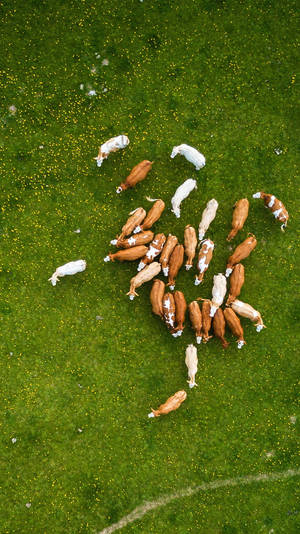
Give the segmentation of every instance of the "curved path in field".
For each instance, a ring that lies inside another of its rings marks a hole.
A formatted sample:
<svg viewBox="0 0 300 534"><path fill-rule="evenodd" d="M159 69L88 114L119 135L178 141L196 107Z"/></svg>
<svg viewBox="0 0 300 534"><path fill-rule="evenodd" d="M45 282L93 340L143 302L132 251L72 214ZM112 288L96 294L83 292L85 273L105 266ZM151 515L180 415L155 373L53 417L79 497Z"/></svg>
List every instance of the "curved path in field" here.
<svg viewBox="0 0 300 534"><path fill-rule="evenodd" d="M293 469L282 472L267 473L256 475L251 475L239 477L231 479L222 480L218 480L208 483L204 483L198 486L189 487L172 494L164 495L153 501L148 501L134 509L131 513L125 516L115 523L105 528L97 534L110 534L128 525L128 524L140 519L147 513L158 508L169 504L171 501L193 495L201 491L205 492L206 491L214 490L225 487L230 487L253 484L254 483L276 481L300 475L300 469Z"/></svg>

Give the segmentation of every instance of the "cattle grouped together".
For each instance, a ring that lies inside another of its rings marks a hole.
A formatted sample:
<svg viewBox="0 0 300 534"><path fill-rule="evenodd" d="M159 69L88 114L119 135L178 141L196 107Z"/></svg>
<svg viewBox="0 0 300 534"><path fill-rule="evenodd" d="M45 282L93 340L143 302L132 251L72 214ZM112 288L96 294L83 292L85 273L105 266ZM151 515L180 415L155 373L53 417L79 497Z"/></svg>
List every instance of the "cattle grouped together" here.
<svg viewBox="0 0 300 534"><path fill-rule="evenodd" d="M185 265L187 271L192 268L199 239L199 251L196 265L198 273L194 282L196 286L202 282L213 255L214 243L209 238L204 239L205 235L216 215L218 203L215 199L211 199L204 209L198 230L198 241L195 229L190 225L186 226L184 232L184 245L178 243L178 238L170 233L167 238L163 233L154 234L151 229L161 216L165 208L164 200L147 198L154 203L147 215L144 208L140 207L131 212L119 235L110 243L121 249L114 253L109 253L103 261L134 261L139 259L138 272L130 281L130 289L127 294L132 301L138 294L135 290L146 282L152 280L162 271L168 278L168 284L157 278L153 281L150 297L153 313L160 317L174 337L182 336L187 308L191 324L195 332L197 344L209 342L211 327L215 337L219 338L224 349L229 345L225 338L225 324L237 338L237 345L239 349L245 344L243 328L237 315L248 318L254 323L259 333L265 326L259 312L250 305L237 299L244 283L244 266L239 262L248 257L257 244L255 236L251 234L237 246L227 263L225 274L219 273L213 277L212 299L198 298L187 305L183 292L177 290L174 294L165 290L167 285L172 292L175 288L176 277L184 262L184 254L187 258ZM243 227L249 213L249 202L246 197L237 201L234 207L232 222L232 228L227 237L229 242ZM289 216L284 206L275 196L260 192L253 195L254 198L262 198L265 204L282 224L281 229L286 227ZM133 168L126 180L118 187L117 193L132 187L145 178L152 167L152 162L145 160ZM109 140L100 147L96 160L99 167L109 154L130 144L128 137L122 135ZM180 217L180 204L197 185L196 180L188 179L178 187L171 201L172 211L176 217ZM193 147L183 144L173 148L171 159L178 154L184 155L199 171L205 164L205 157ZM148 417L156 417L178 408L188 395L183 390L177 392L156 410L152 410ZM83 259L58 267L49 280L55 285L59 278L85 270L87 264ZM188 344L185 361L188 369L189 386L194 388L198 361L196 347ZM221 308L227 292L227 279L230 275L230 290L224 309ZM201 308L197 300L203 300Z"/></svg>

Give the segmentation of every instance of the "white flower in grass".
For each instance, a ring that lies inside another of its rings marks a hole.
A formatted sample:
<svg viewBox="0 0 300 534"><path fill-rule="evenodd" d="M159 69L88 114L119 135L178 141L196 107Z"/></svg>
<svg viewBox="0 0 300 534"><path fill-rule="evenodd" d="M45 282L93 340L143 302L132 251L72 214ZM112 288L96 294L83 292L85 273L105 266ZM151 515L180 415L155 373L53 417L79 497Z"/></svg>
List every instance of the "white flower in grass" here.
<svg viewBox="0 0 300 534"><path fill-rule="evenodd" d="M14 445L17 441L17 438L13 437L11 440Z"/></svg>
<svg viewBox="0 0 300 534"><path fill-rule="evenodd" d="M8 107L10 114L14 115L16 113L17 109L14 105L12 105Z"/></svg>
<svg viewBox="0 0 300 534"><path fill-rule="evenodd" d="M29 508L31 507L31 503L29 501L27 504L26 502L26 507Z"/></svg>
<svg viewBox="0 0 300 534"><path fill-rule="evenodd" d="M266 456L267 458L271 458L275 456L275 452L273 451L268 451L270 452L266 452Z"/></svg>
<svg viewBox="0 0 300 534"><path fill-rule="evenodd" d="M80 428L78 428L78 432L81 433L84 431Z"/></svg>
<svg viewBox="0 0 300 534"><path fill-rule="evenodd" d="M104 66L108 66L109 64L109 60L105 58L105 59L102 60L101 65Z"/></svg>
<svg viewBox="0 0 300 534"><path fill-rule="evenodd" d="M274 151L276 155L280 155L282 152L282 150L278 147L277 146L274 150Z"/></svg>
<svg viewBox="0 0 300 534"><path fill-rule="evenodd" d="M89 91L88 94L90 96L96 96L96 94L97 94L95 90L93 90L93 89Z"/></svg>
<svg viewBox="0 0 300 534"><path fill-rule="evenodd" d="M84 85L82 82L79 87L81 91L82 90L84 89Z"/></svg>
<svg viewBox="0 0 300 534"><path fill-rule="evenodd" d="M77 234L81 233L80 232L80 229L79 228L73 231L73 232Z"/></svg>
<svg viewBox="0 0 300 534"><path fill-rule="evenodd" d="M292 416L290 417L290 421L292 424L296 424L297 418L296 416Z"/></svg>

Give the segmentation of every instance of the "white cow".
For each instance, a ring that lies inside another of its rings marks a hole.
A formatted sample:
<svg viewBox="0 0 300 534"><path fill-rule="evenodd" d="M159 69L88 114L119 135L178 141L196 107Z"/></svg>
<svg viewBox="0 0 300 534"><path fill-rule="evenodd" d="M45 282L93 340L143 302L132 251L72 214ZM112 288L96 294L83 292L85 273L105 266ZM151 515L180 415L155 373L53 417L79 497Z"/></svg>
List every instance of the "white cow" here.
<svg viewBox="0 0 300 534"><path fill-rule="evenodd" d="M189 178L191 179L188 179L182 184L178 187L174 195L171 200L172 207L171 211L175 214L177 218L180 218L180 205L182 201L186 198L187 198L191 191L195 188L197 188L197 184L196 180Z"/></svg>
<svg viewBox="0 0 300 534"><path fill-rule="evenodd" d="M187 382L189 383L189 387L192 388L197 385L195 381L195 378L197 371L198 360L197 355L197 349L193 344L189 344L186 349L186 353L185 362L188 369L188 375L189 379Z"/></svg>
<svg viewBox="0 0 300 534"><path fill-rule="evenodd" d="M174 147L173 146L172 152L170 157L173 158L178 154L182 155L190 162L195 166L196 170L200 170L201 168L205 166L206 161L204 155L201 153L196 149L186 144L181 144L181 145Z"/></svg>
<svg viewBox="0 0 300 534"><path fill-rule="evenodd" d="M202 218L198 229L198 238L200 241L204 238L205 234L211 223L214 219L215 218L218 207L218 203L215 199L211 199L207 204L202 214Z"/></svg>
<svg viewBox="0 0 300 534"><path fill-rule="evenodd" d="M214 317L215 314L217 310L222 304L227 291L226 284L226 278L223 274L219 273L219 274L214 276L213 280L212 297L212 303L210 311L210 317Z"/></svg>
<svg viewBox="0 0 300 534"><path fill-rule="evenodd" d="M119 135L119 136L111 138L103 144L100 146L98 156L94 158L96 160L98 168L99 167L101 167L103 160L107 158L110 152L114 152L120 149L124 148L129 144L129 140L127 136L123 135Z"/></svg>
<svg viewBox="0 0 300 534"><path fill-rule="evenodd" d="M51 281L52 285L56 286L57 281L60 281L58 277L63 277L67 275L72 275L85 270L86 268L86 261L84 260L79 260L71 262L70 262L59 267L56 270L53 274L47 281Z"/></svg>

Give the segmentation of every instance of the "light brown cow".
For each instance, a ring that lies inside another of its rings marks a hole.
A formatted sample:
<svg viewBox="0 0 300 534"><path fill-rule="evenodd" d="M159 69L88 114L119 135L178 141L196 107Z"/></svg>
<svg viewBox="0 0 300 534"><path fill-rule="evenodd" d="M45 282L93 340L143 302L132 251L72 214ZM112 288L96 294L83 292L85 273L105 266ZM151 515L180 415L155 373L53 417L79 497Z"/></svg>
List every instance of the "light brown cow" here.
<svg viewBox="0 0 300 534"><path fill-rule="evenodd" d="M115 260L122 261L133 261L140 258L144 256L148 249L145 245L141 245L139 246L138 246L127 249L120 250L115 253L109 253L104 259L105 263L110 261L114 262Z"/></svg>
<svg viewBox="0 0 300 534"><path fill-rule="evenodd" d="M178 242L178 240L176 236L169 234L160 256L159 260L162 266L163 274L168 277L169 267L169 260L172 253L174 249Z"/></svg>
<svg viewBox="0 0 300 534"><path fill-rule="evenodd" d="M209 332L211 327L212 320L211 313L211 308L212 304L210 300L206 299L199 298L196 300L201 300L203 301L202 308L202 338L204 343L207 343L209 339L210 339L214 336L209 336Z"/></svg>
<svg viewBox="0 0 300 534"><path fill-rule="evenodd" d="M244 334L243 329L241 323L239 319L235 313L232 308L225 308L224 311L224 316L227 324L231 331L233 335L237 337L237 343L238 349L241 349L244 344L246 343L244 339Z"/></svg>
<svg viewBox="0 0 300 534"><path fill-rule="evenodd" d="M151 409L151 411L148 415L149 418L157 417L163 414L167 414L172 411L178 409L187 396L186 392L184 390L180 390L166 400L166 402L159 406L158 410Z"/></svg>
<svg viewBox="0 0 300 534"><path fill-rule="evenodd" d="M248 216L249 208L249 202L247 198L244 198L239 200L235 203L234 208L232 220L232 228L230 232L227 237L227 241L229 241L237 235L238 231L242 229L246 220Z"/></svg>
<svg viewBox="0 0 300 534"><path fill-rule="evenodd" d="M197 264L196 266L199 272L199 273L195 278L195 285L199 285L202 281L204 277L204 275L209 266L209 264L213 256L214 244L210 239L204 239L206 240L202 241L201 246L198 257Z"/></svg>
<svg viewBox="0 0 300 534"><path fill-rule="evenodd" d="M162 280L158 279L155 279L153 283L152 288L150 294L150 299L152 307L152 312L157 315L163 318L163 298L165 290L165 284Z"/></svg>
<svg viewBox="0 0 300 534"><path fill-rule="evenodd" d="M110 153L124 148L129 144L129 140L127 136L123 135L119 135L119 136L111 138L100 146L98 155L94 158L97 162L97 166L100 167L102 164L103 160L107 158Z"/></svg>
<svg viewBox="0 0 300 534"><path fill-rule="evenodd" d="M198 231L198 235L199 241L203 240L205 234L214 218L215 218L218 207L218 203L215 199L211 199L207 204L202 214L202 218L199 224Z"/></svg>
<svg viewBox="0 0 300 534"><path fill-rule="evenodd" d="M139 182L145 179L148 173L152 168L152 166L153 162L146 160L144 160L138 164L133 168L128 176L125 181L120 184L120 185L115 192L120 193L123 191L133 187Z"/></svg>
<svg viewBox="0 0 300 534"><path fill-rule="evenodd" d="M184 328L184 324L186 311L187 307L186 301L184 295L181 291L175 291L174 295L175 307L175 315L176 325L175 330L176 331L171 334L175 337L177 337L181 336Z"/></svg>
<svg viewBox="0 0 300 534"><path fill-rule="evenodd" d="M275 218L282 222L281 228L282 232L287 225L289 217L288 212L282 202L273 195L262 192L258 192L253 194L253 198L262 198L264 201L265 207L270 208Z"/></svg>
<svg viewBox="0 0 300 534"><path fill-rule="evenodd" d="M134 277L130 281L130 290L127 294L132 301L136 295L137 297L138 295L135 290L135 289L139 287L144 283L152 279L160 273L161 267L160 263L156 262L152 262L152 263L148 265L140 272ZM133 249L128 249L131 250Z"/></svg>
<svg viewBox="0 0 300 534"><path fill-rule="evenodd" d="M241 301L236 299L231 305L232 309L238 314L241 316L248 318L253 322L254 322L256 327L256 331L259 332L264 328L266 328L264 324L260 313L256 310L250 305Z"/></svg>
<svg viewBox="0 0 300 534"><path fill-rule="evenodd" d="M118 240L122 240L126 237L130 235L133 231L137 224L139 224L143 221L146 216L146 211L142 208L140 207L135 210L131 212L130 213L131 217L129 217L127 221L122 228L121 233L118 237Z"/></svg>
<svg viewBox="0 0 300 534"><path fill-rule="evenodd" d="M193 260L195 256L196 252L197 242L197 238L195 229L190 225L185 226L184 237L184 241L185 253L187 257L187 260L185 265L186 269L186 270L190 270L193 264Z"/></svg>
<svg viewBox="0 0 300 534"><path fill-rule="evenodd" d="M251 252L257 245L257 240L253 234L249 234L249 236L241 243L237 246L233 253L229 258L227 263L225 276L228 277L231 273L233 269L233 266L249 256Z"/></svg>
<svg viewBox="0 0 300 534"><path fill-rule="evenodd" d="M144 231L137 234L126 239L121 239L123 240L117 239L113 240L110 242L111 244L124 249L130 248L136 246L148 244L149 242L153 240L154 234L153 232L149 230L150 231Z"/></svg>
<svg viewBox="0 0 300 534"><path fill-rule="evenodd" d="M177 244L174 249L170 257L169 262L168 282L167 286L169 286L171 290L174 290L175 286L175 279L183 263L184 259L184 249L183 245L179 244Z"/></svg>
<svg viewBox="0 0 300 534"><path fill-rule="evenodd" d="M224 335L225 337L225 320L222 308L218 308L214 316L213 321L213 328L215 336L219 338L221 340L222 346L223 348L227 348L229 346L229 342L226 341Z"/></svg>
<svg viewBox="0 0 300 534"><path fill-rule="evenodd" d="M189 383L189 387L192 388L197 385L195 381L195 377L197 372L198 360L197 353L197 349L194 345L190 344L191 345L188 345L186 349L186 353L185 362L188 369L188 375L189 379L187 382Z"/></svg>
<svg viewBox="0 0 300 534"><path fill-rule="evenodd" d="M240 295L241 289L244 283L244 266L240 263L239 263L234 266L233 271L230 277L230 290L229 295L226 302L226 306L228 306Z"/></svg>
<svg viewBox="0 0 300 534"><path fill-rule="evenodd" d="M165 235L161 233L162 234L156 234L148 249L148 250L145 255L141 260L137 268L138 271L141 271L144 267L152 262L155 258L155 257L159 255L163 247L166 240L166 239Z"/></svg>
<svg viewBox="0 0 300 534"><path fill-rule="evenodd" d="M172 334L175 330L175 301L172 293L165 293L163 297L162 303L163 315L163 319L168 328L171 332Z"/></svg>
<svg viewBox="0 0 300 534"><path fill-rule="evenodd" d="M165 208L165 204L163 200L159 199L152 199L148 197L146 197L148 201L155 202L151 209L149 211L144 220L142 224L137 226L134 230L134 234L142 231L143 230L150 229L153 225L160 217Z"/></svg>
<svg viewBox="0 0 300 534"><path fill-rule="evenodd" d="M196 335L196 340L197 344L200 344L202 339L202 315L200 307L197 301L192 301L188 306L190 320Z"/></svg>

